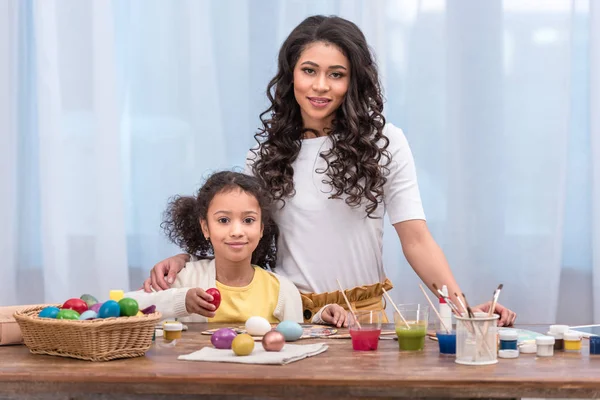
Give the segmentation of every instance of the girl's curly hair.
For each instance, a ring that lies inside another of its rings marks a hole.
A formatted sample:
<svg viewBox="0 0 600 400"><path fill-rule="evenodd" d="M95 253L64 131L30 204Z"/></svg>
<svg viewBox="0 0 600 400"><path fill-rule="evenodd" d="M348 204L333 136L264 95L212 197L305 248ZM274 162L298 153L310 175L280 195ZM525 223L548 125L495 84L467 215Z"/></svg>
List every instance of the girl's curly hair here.
<svg viewBox="0 0 600 400"><path fill-rule="evenodd" d="M170 202L164 214L164 220L160 225L170 240L189 254L193 254L201 258L214 258L214 252L211 242L204 237L199 220L206 220L209 206L215 195L241 189L244 192L256 198L261 209L261 218L263 226L263 235L252 255L252 264L265 268L274 269L276 264L276 244L279 230L270 217L270 211L271 199L268 192L264 189L256 178L238 172L225 171L215 173L208 178L195 197L185 196L176 196Z"/></svg>
<svg viewBox="0 0 600 400"><path fill-rule="evenodd" d="M282 200L295 194L292 165L299 152L304 131L300 108L294 96L293 79L294 68L303 50L311 43L322 42L334 45L346 56L350 64L350 81L348 91L341 105L336 111L329 135L333 143L332 150L319 154L327 163L326 169L315 172L327 175L323 182L332 185L333 193L330 198L345 198L345 202L352 207L361 206L364 198L366 214L370 218L383 199L383 190L391 157L387 149L389 141L383 133L385 119L383 115L383 100L376 66L363 33L353 22L337 17L311 16L298 25L287 38L280 49L278 60L278 72L267 86L267 96L272 105L260 115L262 127L255 136L258 143L252 168L254 173L270 191L274 200Z"/></svg>

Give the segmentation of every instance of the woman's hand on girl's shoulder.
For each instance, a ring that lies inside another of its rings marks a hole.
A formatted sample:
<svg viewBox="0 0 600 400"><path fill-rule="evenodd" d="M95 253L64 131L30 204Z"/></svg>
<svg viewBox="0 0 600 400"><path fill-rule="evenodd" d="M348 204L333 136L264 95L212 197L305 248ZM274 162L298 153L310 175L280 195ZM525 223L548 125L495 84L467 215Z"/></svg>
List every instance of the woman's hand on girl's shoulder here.
<svg viewBox="0 0 600 400"><path fill-rule="evenodd" d="M189 314L198 314L204 316L208 318L213 318L215 314L216 307L209 302L213 301L213 297L200 288L193 288L188 290L186 294L185 301L186 309Z"/></svg>
<svg viewBox="0 0 600 400"><path fill-rule="evenodd" d="M169 289L171 284L175 281L177 275L185 266L186 262L189 262L190 256L186 254L178 254L178 255L170 257L156 264L152 269L150 274L151 276L144 281L143 288L145 292L150 293L154 291L159 291Z"/></svg>
<svg viewBox="0 0 600 400"><path fill-rule="evenodd" d="M321 319L327 323L337 327L348 327L348 322L347 313L344 308L337 304L331 304L326 306L323 310L321 314Z"/></svg>

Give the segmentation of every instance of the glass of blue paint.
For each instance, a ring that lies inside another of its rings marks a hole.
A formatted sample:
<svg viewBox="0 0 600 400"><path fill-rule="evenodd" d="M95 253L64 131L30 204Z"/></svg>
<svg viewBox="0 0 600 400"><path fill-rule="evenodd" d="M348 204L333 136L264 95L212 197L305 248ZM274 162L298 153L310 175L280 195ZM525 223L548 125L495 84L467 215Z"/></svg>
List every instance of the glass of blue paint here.
<svg viewBox="0 0 600 400"><path fill-rule="evenodd" d="M592 355L600 355L600 336L591 336L589 339L589 353Z"/></svg>
<svg viewBox="0 0 600 400"><path fill-rule="evenodd" d="M445 331L437 331L436 335L439 344L440 354L449 354L453 355L456 354L456 332L454 331L449 332Z"/></svg>

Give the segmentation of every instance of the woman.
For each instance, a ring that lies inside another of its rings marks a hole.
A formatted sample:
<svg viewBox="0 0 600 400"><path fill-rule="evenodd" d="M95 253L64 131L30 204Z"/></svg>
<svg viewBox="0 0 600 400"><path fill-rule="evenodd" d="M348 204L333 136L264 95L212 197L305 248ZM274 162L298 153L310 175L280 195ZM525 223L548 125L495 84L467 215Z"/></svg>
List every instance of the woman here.
<svg viewBox="0 0 600 400"><path fill-rule="evenodd" d="M258 144L248 155L247 172L255 175L270 192L276 202L273 218L279 227L277 272L291 280L302 293L305 320L314 322L316 313L329 302L346 306L337 284L339 279L353 307L360 309L383 309L382 288L392 289L391 283L385 276L382 259L383 219L385 212L397 232L406 258L417 274L431 290L434 283L447 286L451 295L461 292L442 252L428 230L421 202L412 154L402 131L386 121L383 115L383 102L377 69L364 36L354 23L338 17L311 16L293 30L280 49L277 74L268 84L267 95L272 105L261 115L262 128L255 136ZM154 267L144 289L166 289L190 257L183 254L162 261ZM500 315L499 326L512 325L517 314L498 304L494 311ZM475 308L488 312L490 302Z"/></svg>

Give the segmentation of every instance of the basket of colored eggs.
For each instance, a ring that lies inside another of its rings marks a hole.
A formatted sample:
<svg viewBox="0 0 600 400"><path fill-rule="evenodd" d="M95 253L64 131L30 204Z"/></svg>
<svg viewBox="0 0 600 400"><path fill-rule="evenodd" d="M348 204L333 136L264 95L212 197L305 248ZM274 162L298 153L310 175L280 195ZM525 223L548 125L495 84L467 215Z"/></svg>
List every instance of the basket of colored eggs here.
<svg viewBox="0 0 600 400"><path fill-rule="evenodd" d="M38 306L25 309L13 314L20 327L25 345L29 348L31 353L61 356L93 361L105 361L143 356L152 344L155 326L162 316L153 306L140 311L135 299L123 298L117 302L113 299L100 304L92 295L84 295L79 298L71 298L61 305Z"/></svg>

